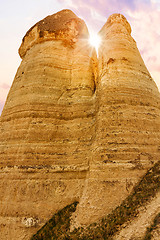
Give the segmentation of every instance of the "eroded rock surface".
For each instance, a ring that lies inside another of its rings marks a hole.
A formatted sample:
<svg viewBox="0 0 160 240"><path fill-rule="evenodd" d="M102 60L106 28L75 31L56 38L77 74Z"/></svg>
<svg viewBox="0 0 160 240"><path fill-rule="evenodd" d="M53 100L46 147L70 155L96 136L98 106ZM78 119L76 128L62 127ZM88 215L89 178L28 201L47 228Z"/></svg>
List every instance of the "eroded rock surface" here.
<svg viewBox="0 0 160 240"><path fill-rule="evenodd" d="M113 240L132 240L137 239L144 240L145 233L147 229L148 228L149 228L152 222L155 217L160 211L160 191L155 198L147 205L145 207L141 207L138 212L139 212L139 215L131 221L126 224L125 224L124 228L121 229L119 233L116 234L113 238ZM159 228L157 227L153 233L153 237L152 240L155 239L155 240L159 238L155 238L158 236L160 237L159 232Z"/></svg>
<svg viewBox="0 0 160 240"><path fill-rule="evenodd" d="M42 20L31 28L24 37L19 51L22 61L16 75L1 116L0 129L0 165L1 169L0 198L1 203L0 220L2 231L2 239L28 239L34 233L58 210L76 200L80 201L76 211L72 217L72 228L88 224L97 220L110 212L129 194L135 184L151 165L160 158L160 96L157 87L145 66L134 40L131 36L131 28L125 17L120 14L112 15L99 33L102 39L102 43L99 52L98 67L95 51L88 44L88 31L85 23L69 10L64 10Z"/></svg>
<svg viewBox="0 0 160 240"><path fill-rule="evenodd" d="M0 198L1 203L0 214L0 224L4 225L3 230L2 239L26 239L49 219L55 211L80 198L91 158L91 146L95 133L95 77L92 69L94 62L92 58L92 49L88 42L88 31L84 22L78 18L70 10L65 10L48 17L37 24L28 32L24 38L19 51L23 58L20 66L17 72L1 116L0 149L0 165L1 169ZM33 227L30 220L25 222L24 219L37 219Z"/></svg>
<svg viewBox="0 0 160 240"><path fill-rule="evenodd" d="M93 222L111 212L111 210L121 203L124 198L130 193L133 187L150 166L160 158L159 144L160 134L160 95L157 87L150 75L141 57L134 40L131 35L131 28L125 17L120 14L112 14L99 33L102 39L101 45L99 49L99 79L96 93L97 97L98 111L96 117L96 133L95 140L92 146L92 161L90 165L90 170L87 177L82 197L76 211L73 216L73 226L85 225Z"/></svg>

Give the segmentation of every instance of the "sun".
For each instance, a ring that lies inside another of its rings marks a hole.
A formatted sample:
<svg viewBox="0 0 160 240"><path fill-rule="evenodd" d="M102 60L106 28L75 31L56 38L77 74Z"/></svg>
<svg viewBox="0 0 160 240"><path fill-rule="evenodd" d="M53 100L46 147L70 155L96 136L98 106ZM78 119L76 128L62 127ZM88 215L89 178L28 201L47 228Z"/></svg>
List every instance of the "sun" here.
<svg viewBox="0 0 160 240"><path fill-rule="evenodd" d="M95 33L90 33L90 35L89 42L91 46L92 44L93 48L94 46L97 52L98 55L98 49L100 45L101 41L101 39L99 35Z"/></svg>

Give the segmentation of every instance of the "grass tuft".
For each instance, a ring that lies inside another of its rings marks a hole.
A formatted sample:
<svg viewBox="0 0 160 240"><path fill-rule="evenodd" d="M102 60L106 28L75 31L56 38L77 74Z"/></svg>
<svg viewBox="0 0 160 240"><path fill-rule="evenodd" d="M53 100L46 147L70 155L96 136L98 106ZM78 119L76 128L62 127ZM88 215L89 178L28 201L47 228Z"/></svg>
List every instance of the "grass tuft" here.
<svg viewBox="0 0 160 240"><path fill-rule="evenodd" d="M77 207L78 202L75 202L70 205L66 206L66 207L59 211L43 226L36 234L32 236L31 240L45 240L62 239L67 240L66 229L69 230L70 224L70 217L72 213L76 210L76 205Z"/></svg>

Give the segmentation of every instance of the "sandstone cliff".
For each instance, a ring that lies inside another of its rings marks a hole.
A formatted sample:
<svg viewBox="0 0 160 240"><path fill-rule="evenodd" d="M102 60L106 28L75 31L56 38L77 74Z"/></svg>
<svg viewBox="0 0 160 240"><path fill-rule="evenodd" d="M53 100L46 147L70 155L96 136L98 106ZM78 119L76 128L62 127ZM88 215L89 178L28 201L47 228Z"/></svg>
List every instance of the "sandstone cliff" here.
<svg viewBox="0 0 160 240"><path fill-rule="evenodd" d="M23 39L19 52L22 59L5 104L0 121L0 162L1 172L0 195L1 208L0 213L1 239L28 239L49 220L56 211L75 201L80 201L72 215L71 230L79 226L87 225L104 217L120 204L131 192L134 186L150 167L160 159L160 96L158 89L145 66L134 40L131 36L131 28L125 17L120 14L115 14L110 17L99 33L102 39L102 43L100 47L98 61L94 50L88 43L89 34L85 23L69 10L64 10L42 20L36 24L28 31Z"/></svg>
<svg viewBox="0 0 160 240"><path fill-rule="evenodd" d="M0 149L0 163L1 169L0 198L1 203L0 214L0 223L3 227L1 234L2 239L27 239L32 233L36 231L36 227L27 228L27 226L37 225L37 229L44 224L53 213L62 207L80 198L88 169L91 156L90 152L91 150L90 146L95 133L95 81L92 69L94 63L92 59L92 51L91 47L88 43L88 31L85 23L69 10L65 10L44 19L28 31L19 50L22 61L16 75L1 116Z"/></svg>
<svg viewBox="0 0 160 240"><path fill-rule="evenodd" d="M160 195L160 161L147 171L147 172L141 179L137 185L133 189L130 195L116 208L109 214L97 221L87 227L77 229L72 232L70 230L70 217L72 213L76 211L77 201L71 205L67 206L59 211L47 222L43 228L38 231L30 240L54 239L61 240L59 239L82 240L96 240L94 239L107 240L149 240L153 239L158 240L159 238L159 227L160 213L159 211L160 207L159 203Z"/></svg>
<svg viewBox="0 0 160 240"><path fill-rule="evenodd" d="M86 179L84 191L73 217L73 225L77 227L84 224L88 224L95 221L100 217L104 216L121 203L124 198L130 193L133 187L139 179L153 163L160 159L159 143L160 135L160 95L156 85L149 73L141 57L134 40L131 35L131 28L125 17L120 14L113 14L108 20L99 33L102 39L102 43L99 49L99 79L96 92L98 109L96 116L96 134L94 142L92 146L92 161L90 164L90 170Z"/></svg>

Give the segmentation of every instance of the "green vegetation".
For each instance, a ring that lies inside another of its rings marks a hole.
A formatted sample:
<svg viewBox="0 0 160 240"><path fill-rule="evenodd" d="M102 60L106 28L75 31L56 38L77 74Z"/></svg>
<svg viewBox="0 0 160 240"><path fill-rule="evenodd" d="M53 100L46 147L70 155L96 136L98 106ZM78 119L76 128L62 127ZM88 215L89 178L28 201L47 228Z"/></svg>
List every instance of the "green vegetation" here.
<svg viewBox="0 0 160 240"><path fill-rule="evenodd" d="M74 202L73 204L67 206L61 210L56 213L38 232L34 235L32 236L31 240L50 240L61 239L65 239L67 240L69 238L66 238L66 230L69 230L70 224L70 217L72 213L76 210L76 205L77 207L78 202Z"/></svg>
<svg viewBox="0 0 160 240"><path fill-rule="evenodd" d="M154 220L152 225L148 228L145 235L144 240L151 240L152 238L152 233L155 229L156 230L157 227L160 223L160 213L158 213Z"/></svg>
<svg viewBox="0 0 160 240"><path fill-rule="evenodd" d="M55 239L60 240L84 240L101 239L107 240L112 239L113 235L119 230L124 223L130 220L134 217L138 215L138 207L142 206L148 202L151 198L155 196L157 192L160 188L160 161L151 168L141 180L134 188L131 194L123 201L121 205L116 208L112 213L108 215L100 221L96 223L92 224L85 229L81 228L75 230L74 232L70 233L69 228L70 230L70 217L73 211L74 212L76 208L77 202L70 205L66 207L54 215L52 219L31 238L31 240L51 240Z"/></svg>

